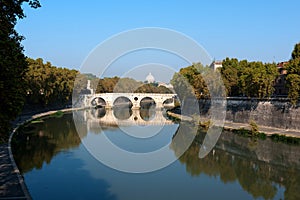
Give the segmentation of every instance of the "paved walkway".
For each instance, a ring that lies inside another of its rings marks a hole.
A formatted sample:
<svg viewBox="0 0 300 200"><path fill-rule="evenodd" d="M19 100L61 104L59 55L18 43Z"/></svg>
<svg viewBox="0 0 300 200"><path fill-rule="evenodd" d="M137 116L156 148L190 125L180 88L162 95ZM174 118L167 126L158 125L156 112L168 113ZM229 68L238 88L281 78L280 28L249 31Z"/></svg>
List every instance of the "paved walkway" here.
<svg viewBox="0 0 300 200"><path fill-rule="evenodd" d="M9 152L9 145L7 144L1 144L0 147L0 195L0 199L31 199L31 198L24 183L23 179L20 174L14 163L15 162L11 160Z"/></svg>
<svg viewBox="0 0 300 200"><path fill-rule="evenodd" d="M19 200L27 199L31 199L31 197L24 182L24 180L19 171L19 170L16 165L11 151L11 147L10 145L13 134L12 132L11 134L8 143L0 145L0 200L5 199L9 200L12 199L21 199ZM14 132L16 129L16 127L33 117L30 115L26 115L28 116L23 116L13 123Z"/></svg>

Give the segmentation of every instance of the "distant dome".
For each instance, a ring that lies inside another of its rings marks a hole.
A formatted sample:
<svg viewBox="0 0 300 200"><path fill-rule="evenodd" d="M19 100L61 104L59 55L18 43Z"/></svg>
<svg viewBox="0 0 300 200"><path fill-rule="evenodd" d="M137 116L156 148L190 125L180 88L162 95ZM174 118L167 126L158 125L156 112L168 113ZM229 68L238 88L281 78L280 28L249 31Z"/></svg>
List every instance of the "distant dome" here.
<svg viewBox="0 0 300 200"><path fill-rule="evenodd" d="M155 79L151 73L150 72L146 78L146 81L149 83L154 83L155 81Z"/></svg>

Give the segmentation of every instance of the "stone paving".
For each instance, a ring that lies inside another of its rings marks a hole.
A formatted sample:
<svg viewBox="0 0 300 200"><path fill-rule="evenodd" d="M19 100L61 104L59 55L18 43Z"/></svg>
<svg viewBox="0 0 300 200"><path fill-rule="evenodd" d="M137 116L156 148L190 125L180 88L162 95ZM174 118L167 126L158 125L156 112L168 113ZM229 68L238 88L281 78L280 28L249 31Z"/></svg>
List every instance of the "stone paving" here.
<svg viewBox="0 0 300 200"><path fill-rule="evenodd" d="M24 181L14 163L11 159L9 151L9 145L7 144L1 144L0 147L0 199L31 199L29 194L24 183Z"/></svg>

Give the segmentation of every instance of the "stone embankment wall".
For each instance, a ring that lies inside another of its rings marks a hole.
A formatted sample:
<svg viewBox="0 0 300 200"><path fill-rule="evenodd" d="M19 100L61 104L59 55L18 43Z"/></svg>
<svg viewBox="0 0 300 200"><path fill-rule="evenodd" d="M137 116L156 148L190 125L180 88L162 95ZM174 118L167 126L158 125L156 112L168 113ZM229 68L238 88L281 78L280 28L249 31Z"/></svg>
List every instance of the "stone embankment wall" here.
<svg viewBox="0 0 300 200"><path fill-rule="evenodd" d="M300 105L292 106L287 99L266 99L262 100L245 98L228 98L227 100L226 121L230 121L240 123L249 123L250 120L254 120L258 125L286 129L295 129L300 130ZM210 116L210 100L200 100L200 112L202 116L206 117Z"/></svg>

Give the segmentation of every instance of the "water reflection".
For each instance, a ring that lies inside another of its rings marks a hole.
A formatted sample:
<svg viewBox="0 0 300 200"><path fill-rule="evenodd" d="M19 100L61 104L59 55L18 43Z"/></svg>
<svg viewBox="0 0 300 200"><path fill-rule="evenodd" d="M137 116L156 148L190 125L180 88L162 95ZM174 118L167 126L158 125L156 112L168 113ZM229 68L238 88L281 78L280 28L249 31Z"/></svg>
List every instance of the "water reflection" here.
<svg viewBox="0 0 300 200"><path fill-rule="evenodd" d="M298 191L300 190L300 147L287 145L282 143L275 143L269 139L254 141L248 138L241 137L227 131L223 132L213 151L204 158L200 160L198 154L204 139L205 131L199 131L197 136L189 149L179 159L186 167L186 171L192 176L199 176L205 174L214 177L219 176L223 183L228 183L238 181L244 190L250 193L255 198L263 197L265 199L273 199L277 193L279 188L285 188L284 199L300 199L300 195ZM180 146L173 142L171 147L176 154Z"/></svg>
<svg viewBox="0 0 300 200"><path fill-rule="evenodd" d="M103 107L96 109L92 109L91 111L92 115L93 115L97 118L101 118L105 116L106 114L106 109Z"/></svg>
<svg viewBox="0 0 300 200"><path fill-rule="evenodd" d="M126 120L130 118L132 114L132 109L128 108L117 108L113 110L113 115L114 115L116 119L121 120Z"/></svg>
<svg viewBox="0 0 300 200"><path fill-rule="evenodd" d="M156 111L154 107L154 109L152 108L150 109L141 109L140 112L140 116L143 120L148 121L150 121L154 119L156 114Z"/></svg>
<svg viewBox="0 0 300 200"><path fill-rule="evenodd" d="M112 111L114 116L117 120L124 120L128 119L132 116L133 112L134 111L130 108L126 107L115 107L114 109L108 110L103 107L99 108L90 110L91 115L95 118L99 118L98 119L105 117L107 111L110 112ZM141 119L142 119L145 121L150 121L154 119L157 111L158 112L161 113L161 111L156 110L155 107L151 107L147 108L142 108L138 110L135 110L134 114L135 113L138 111ZM135 115L135 120L139 119L136 116ZM165 117L166 119L168 118L166 117ZM109 112L108 115L110 114Z"/></svg>
<svg viewBox="0 0 300 200"><path fill-rule="evenodd" d="M279 143L275 143L269 139L256 141L236 135L230 132L223 132L213 151L208 154L205 158L201 159L198 156L199 150L206 134L204 130L199 130L187 123L181 123L173 137L172 141L170 145L170 149L175 155L179 155L182 150L183 143L187 143L193 135L193 133L197 134L196 138L186 152L179 158L179 162L185 166L186 171L185 175L180 175L186 178L194 177L188 180L196 184L196 180L203 179L203 175L209 176L214 180L216 176L224 184L231 184L236 182L241 186L243 190L251 194L253 198L257 198L261 197L265 199L281 198L288 199L300 199L300 152L300 146L296 146ZM71 113L59 118L51 118L47 119L42 123L31 124L24 127L16 134L12 144L14 157L23 175L29 173L37 173L44 170L45 165L50 166L55 163L54 159L63 152L74 152L82 151L80 147L81 141L75 128ZM83 121L81 136L88 137L93 127L88 120L92 121L97 119L98 127L101 119L105 118L110 111L108 110L90 110L77 113ZM196 193L200 191L190 191L190 188L181 183L182 178L177 174L182 174L180 165L173 165L173 167L164 169L164 173L169 174L173 181L181 184L181 190L173 190L172 193L180 193L184 190ZM90 196L99 189L91 186L96 183L95 180L89 180L89 175L84 175L89 183L86 187L92 187L91 191L88 191ZM115 134L121 130L116 128L102 126L101 129L95 129L94 134L101 134L102 129L106 129ZM137 121L133 119L136 116L144 120L141 116L143 114L132 111L131 117L123 120L128 120ZM60 165L69 167L68 158L65 154L60 161ZM74 174L66 173L62 173L60 178L64 180L71 180ZM132 147L125 138L116 138L121 145ZM147 183L151 182L149 177L154 176L154 174L142 176L143 183ZM166 179L162 179L158 176L156 182L160 182L163 184L173 184ZM74 161L68 170L80 168ZM129 192L131 187L135 183L125 180ZM97 168L97 166L93 166L93 170L97 171L97 174L106 177ZM64 188L68 183L66 182L62 185L56 182L60 187ZM223 193L224 198L230 194ZM153 116L150 111L146 115ZM283 194L279 194L281 190L285 190ZM85 186L81 185L78 189L81 187L82 191ZM150 117L150 122L156 118ZM159 191L162 193L171 191ZM113 112L109 114L113 114L108 116L114 116ZM34 172L33 169L39 169ZM110 170L109 173L115 173ZM117 175L111 175L110 178Z"/></svg>
<svg viewBox="0 0 300 200"><path fill-rule="evenodd" d="M13 154L17 164L22 173L28 172L35 168L40 170L44 164L49 164L54 156L60 152L75 148L79 146L81 142L76 130L72 117L69 113L68 115L64 115L60 118L53 118L45 119L45 123L36 123L27 125L18 130L12 143L13 150Z"/></svg>
<svg viewBox="0 0 300 200"><path fill-rule="evenodd" d="M166 116L166 110L155 109L153 106L148 109L142 108L133 110L129 108L124 107L120 108L108 109L102 108L86 110L76 111L73 113L74 117L74 120L80 122L79 125L87 125L88 130L101 126L105 125L112 126L135 126L158 125L170 125L175 123Z"/></svg>

